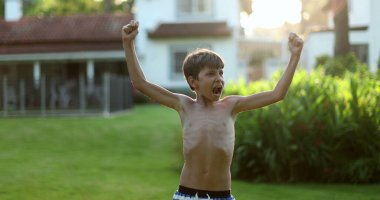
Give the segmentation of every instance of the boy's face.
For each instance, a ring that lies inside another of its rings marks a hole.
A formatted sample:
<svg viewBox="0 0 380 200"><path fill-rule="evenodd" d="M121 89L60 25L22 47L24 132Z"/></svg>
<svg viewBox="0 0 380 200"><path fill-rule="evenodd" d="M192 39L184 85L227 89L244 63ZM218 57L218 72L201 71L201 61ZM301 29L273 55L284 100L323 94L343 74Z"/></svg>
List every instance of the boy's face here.
<svg viewBox="0 0 380 200"><path fill-rule="evenodd" d="M220 99L224 86L223 69L214 69L206 67L205 67L198 73L197 85L196 89L197 95L200 95L206 98L211 101L216 101Z"/></svg>

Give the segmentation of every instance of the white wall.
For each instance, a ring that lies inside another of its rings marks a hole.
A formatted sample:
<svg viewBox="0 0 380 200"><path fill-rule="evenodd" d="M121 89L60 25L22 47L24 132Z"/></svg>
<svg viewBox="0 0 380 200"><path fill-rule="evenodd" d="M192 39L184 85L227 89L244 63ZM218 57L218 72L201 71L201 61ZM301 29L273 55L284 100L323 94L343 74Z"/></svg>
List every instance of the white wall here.
<svg viewBox="0 0 380 200"><path fill-rule="evenodd" d="M377 70L377 63L379 58L380 52L380 24L378 20L380 19L380 0L351 0L350 22L351 26L369 26L368 30L362 31L351 31L349 36L350 40L350 44L368 44L369 47L368 52L368 62L371 71L374 72ZM303 59L303 63L309 71L312 69L315 64L315 57L325 54L332 56L334 52L334 34L331 30L330 32L316 32L310 33L308 37L305 42L304 54Z"/></svg>
<svg viewBox="0 0 380 200"><path fill-rule="evenodd" d="M349 22L350 26L366 26L369 24L370 20L370 13L368 10L369 7L370 9L370 5L372 0L349 0Z"/></svg>
<svg viewBox="0 0 380 200"><path fill-rule="evenodd" d="M370 18L369 36L368 37L370 41L369 44L369 53L370 51L369 60L370 68L372 72L374 72L378 70L378 64L377 64L380 58L380 21L379 23L380 15L380 1L378 0L371 0L370 11L371 20Z"/></svg>
<svg viewBox="0 0 380 200"><path fill-rule="evenodd" d="M334 51L334 33L330 32L317 32L313 33L310 33L308 37L305 41L303 56L304 63L303 63L308 71L312 70L315 64L315 60L318 56L326 54L327 55L333 55Z"/></svg>
<svg viewBox="0 0 380 200"><path fill-rule="evenodd" d="M240 27L240 18L239 20L240 14L240 9L239 4L237 0L214 0L214 5L216 6L215 13L215 19L218 21L226 21L230 27Z"/></svg>
<svg viewBox="0 0 380 200"><path fill-rule="evenodd" d="M238 57L238 53L239 19L239 5L237 0L228 0L222 2L221 0L214 0L214 7L212 19L207 19L207 22L214 22L226 21L229 27L232 31L232 37L214 38L205 38L167 39L155 39L153 40L148 38L148 32L152 31L161 23L185 22L178 18L177 7L177 0L136 0L137 11L135 17L140 23L140 31L138 36L136 45L140 60L141 66L147 78L152 82L168 88L179 87L187 87L186 79L172 79L170 74L171 60L171 47L178 45L191 46L205 44L209 45L212 49L222 56L225 62L225 78L226 82L238 79L238 77L244 75L245 71L239 66ZM196 20L195 22L199 22L203 20Z"/></svg>
<svg viewBox="0 0 380 200"><path fill-rule="evenodd" d="M308 71L312 69L315 64L315 58L319 56L324 54L332 56L334 55L334 45L335 37L334 32L328 31L330 32L318 32L310 33L305 43L304 63ZM351 31L349 37L351 45L358 44L369 44L370 33L367 31Z"/></svg>
<svg viewBox="0 0 380 200"><path fill-rule="evenodd" d="M5 4L4 8L5 14L5 20L8 21L15 21L19 20L22 16L22 4L21 0L5 0L3 1Z"/></svg>

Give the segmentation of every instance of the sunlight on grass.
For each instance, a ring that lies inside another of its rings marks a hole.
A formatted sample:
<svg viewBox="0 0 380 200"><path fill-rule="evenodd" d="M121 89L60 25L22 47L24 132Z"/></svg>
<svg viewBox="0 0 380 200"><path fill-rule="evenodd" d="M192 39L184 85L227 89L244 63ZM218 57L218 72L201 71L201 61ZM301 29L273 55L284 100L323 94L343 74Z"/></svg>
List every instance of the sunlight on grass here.
<svg viewBox="0 0 380 200"><path fill-rule="evenodd" d="M149 200L170 199L178 184L182 164L181 151L180 120L175 112L160 106L139 106L135 109L123 115L109 118L96 117L80 118L13 118L0 120L0 199L13 200L26 199L31 200L50 199L66 199L70 200L85 199L97 200L122 199L128 200L135 199ZM276 185L254 184L238 181L233 181L233 193L239 200L266 199L380 199L380 188L376 185L369 186L337 185Z"/></svg>

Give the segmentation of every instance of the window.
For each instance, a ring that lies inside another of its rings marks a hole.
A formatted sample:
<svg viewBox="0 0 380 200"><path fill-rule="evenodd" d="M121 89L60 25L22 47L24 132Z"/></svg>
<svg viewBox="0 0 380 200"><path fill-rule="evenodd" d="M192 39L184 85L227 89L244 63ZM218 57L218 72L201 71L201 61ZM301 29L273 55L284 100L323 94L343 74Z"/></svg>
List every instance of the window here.
<svg viewBox="0 0 380 200"><path fill-rule="evenodd" d="M351 45L351 51L355 53L356 57L362 62L368 64L368 44L353 44L355 45Z"/></svg>
<svg viewBox="0 0 380 200"><path fill-rule="evenodd" d="M182 66L183 62L186 57L188 53L187 51L178 51L173 53L174 59L174 63L173 70L174 74L181 74L182 72Z"/></svg>
<svg viewBox="0 0 380 200"><path fill-rule="evenodd" d="M212 13L212 0L178 0L178 4L179 16L181 18L198 18L211 17Z"/></svg>
<svg viewBox="0 0 380 200"><path fill-rule="evenodd" d="M196 49L199 48L204 48L211 49L210 46L211 45L202 45L198 46L172 46L171 49L171 61L170 78L176 80L184 79L183 78L183 74L182 67L184 59L185 59L189 52L191 52Z"/></svg>

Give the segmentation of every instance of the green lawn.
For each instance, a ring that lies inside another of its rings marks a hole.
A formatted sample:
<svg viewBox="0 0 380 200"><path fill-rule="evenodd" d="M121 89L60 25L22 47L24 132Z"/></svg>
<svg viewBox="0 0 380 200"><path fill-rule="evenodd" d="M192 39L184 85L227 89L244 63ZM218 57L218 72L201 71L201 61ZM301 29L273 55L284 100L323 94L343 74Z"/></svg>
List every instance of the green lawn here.
<svg viewBox="0 0 380 200"><path fill-rule="evenodd" d="M129 113L109 118L96 117L76 118L22 118L0 119L0 200L60 200L64 199L71 200L132 200L136 199L147 200L171 199L172 195L178 184L181 165L181 149L180 122L175 112L160 106L139 106ZM319 200L323 199L334 200L380 200L380 185L326 185L310 184L288 185L254 184L238 181L233 181L232 189L235 196L238 200L302 200Z"/></svg>

